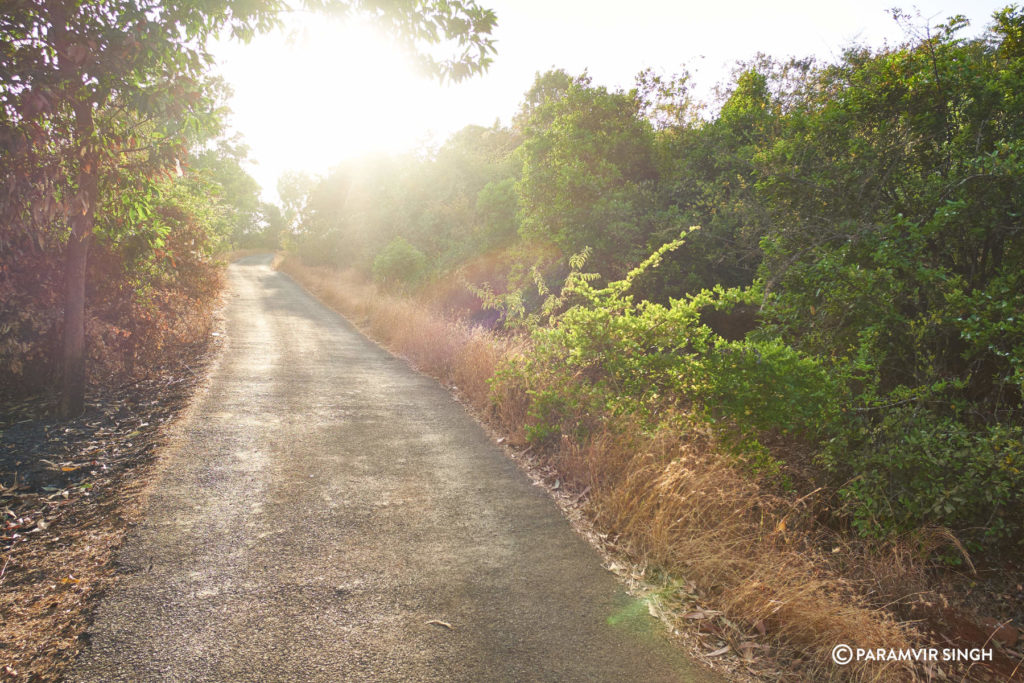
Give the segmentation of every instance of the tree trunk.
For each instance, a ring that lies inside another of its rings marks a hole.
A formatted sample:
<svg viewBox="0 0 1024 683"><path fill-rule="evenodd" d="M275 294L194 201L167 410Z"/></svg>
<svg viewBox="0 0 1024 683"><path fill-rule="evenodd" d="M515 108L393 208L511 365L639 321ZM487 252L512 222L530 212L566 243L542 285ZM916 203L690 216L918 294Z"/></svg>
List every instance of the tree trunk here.
<svg viewBox="0 0 1024 683"><path fill-rule="evenodd" d="M66 420L80 416L84 409L85 381L85 298L87 255L94 224L94 214L98 196L98 156L93 138L94 127L92 107L89 102L76 102L75 107L76 134L82 150L77 187L78 193L69 210L71 231L65 256L65 290L63 339L62 388L60 404L60 416Z"/></svg>
<svg viewBox="0 0 1024 683"><path fill-rule="evenodd" d="M62 418L68 419L80 416L84 408L85 378L85 278L89 240L89 235L76 234L78 230L73 230L68 242L65 258L65 292L63 350L63 369L60 413Z"/></svg>

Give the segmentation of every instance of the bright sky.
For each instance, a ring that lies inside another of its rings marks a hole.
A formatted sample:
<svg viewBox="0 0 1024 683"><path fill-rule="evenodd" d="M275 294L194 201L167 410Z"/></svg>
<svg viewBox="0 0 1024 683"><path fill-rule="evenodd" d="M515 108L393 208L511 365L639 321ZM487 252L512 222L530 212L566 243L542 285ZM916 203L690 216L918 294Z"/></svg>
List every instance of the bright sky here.
<svg viewBox="0 0 1024 683"><path fill-rule="evenodd" d="M297 13L291 16L286 30L259 37L249 44L223 43L216 48L222 74L233 88L233 127L243 134L256 164L249 171L263 186L265 199L276 200L276 179L287 169L321 174L344 159L379 151L399 152L441 142L449 134L469 124L490 125L497 119L508 122L537 72L557 66L575 75L587 69L597 85L629 88L637 73L648 66L669 74L685 66L694 74L698 93L709 94L717 82L727 79L732 65L761 51L776 57L816 55L827 60L853 42L877 46L885 40L898 43L903 34L888 12L899 0L735 0L724 2L685 0L634 0L630 2L590 0L478 0L498 13L497 55L489 73L461 84L445 86L416 74L410 61L388 40L360 24ZM971 33L982 31L994 11L1010 0L917 0L916 4L902 6L934 24L958 13L971 19Z"/></svg>

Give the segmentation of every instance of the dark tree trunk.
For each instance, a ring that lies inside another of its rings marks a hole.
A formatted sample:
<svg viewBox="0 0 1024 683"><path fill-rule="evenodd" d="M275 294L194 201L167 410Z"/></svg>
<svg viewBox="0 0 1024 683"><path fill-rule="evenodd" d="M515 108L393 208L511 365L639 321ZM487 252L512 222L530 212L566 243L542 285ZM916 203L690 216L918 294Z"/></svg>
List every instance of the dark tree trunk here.
<svg viewBox="0 0 1024 683"><path fill-rule="evenodd" d="M98 156L94 147L93 132L94 128L92 106L87 102L78 102L75 107L76 134L83 150L78 177L78 193L70 211L71 232L65 255L65 286L62 379L60 414L62 418L68 419L80 416L84 409L85 381L85 299L87 254L94 223L94 214L98 196Z"/></svg>
<svg viewBox="0 0 1024 683"><path fill-rule="evenodd" d="M72 230L65 256L65 293L63 351L63 377L60 408L61 417L66 419L76 417L82 413L84 408L85 378L85 278L89 240L89 234L82 235Z"/></svg>

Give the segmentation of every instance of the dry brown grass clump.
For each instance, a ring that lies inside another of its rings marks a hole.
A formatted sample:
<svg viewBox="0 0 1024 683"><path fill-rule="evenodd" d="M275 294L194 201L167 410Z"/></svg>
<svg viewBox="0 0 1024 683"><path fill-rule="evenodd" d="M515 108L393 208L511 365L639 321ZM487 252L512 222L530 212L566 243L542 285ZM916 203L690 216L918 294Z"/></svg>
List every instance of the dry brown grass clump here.
<svg viewBox="0 0 1024 683"><path fill-rule="evenodd" d="M688 589L656 593L660 613L714 634L747 663L769 651L788 659L796 677L818 680L906 680L914 675L908 667L870 662L841 668L831 664L831 649L840 642L856 647L910 648L912 631L866 597L868 587L862 576L854 582L836 572L836 553L844 554L846 565L858 565L866 558L849 546L837 546L816 525L810 497L795 501L768 493L721 456L712 436L699 430L667 430L647 435L627 424L611 424L582 444L566 437L542 458L577 496L607 546L638 564L659 568L663 581L681 580ZM524 351L526 341L507 339L444 317L423 303L381 292L355 274L305 266L287 257L280 267L327 304L342 313L374 339L459 391L513 443L522 445L527 401L514 387L502 386L506 394L493 396L488 382L502 361ZM878 561L871 569L884 581L886 564ZM890 576L891 589L905 589L903 582Z"/></svg>
<svg viewBox="0 0 1024 683"><path fill-rule="evenodd" d="M909 669L878 664L838 669L831 664L831 649L840 642L856 647L910 648L907 629L884 611L874 608L859 593L858 586L831 572L829 559L806 542L813 523L803 501L790 501L769 494L718 456L714 441L707 434L663 432L647 437L629 426L607 431L579 446L564 439L553 460L559 470L590 488L589 509L596 526L613 538L616 546L635 561L666 569L691 585L691 595L681 597L707 605L725 616L711 627L740 656L752 661L767 646L791 660L801 674L815 679L844 678L876 680L896 680L909 677ZM669 611L681 612L680 605L667 605Z"/></svg>

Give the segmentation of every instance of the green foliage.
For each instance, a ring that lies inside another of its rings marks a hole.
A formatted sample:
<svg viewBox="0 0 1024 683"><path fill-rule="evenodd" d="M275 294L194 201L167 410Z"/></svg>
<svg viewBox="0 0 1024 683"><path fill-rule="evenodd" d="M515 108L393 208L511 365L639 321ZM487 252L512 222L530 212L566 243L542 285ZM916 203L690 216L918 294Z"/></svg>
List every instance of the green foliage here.
<svg viewBox="0 0 1024 683"><path fill-rule="evenodd" d="M838 409L837 398L841 391L820 362L777 341L730 341L722 338L701 322L701 312L709 307L722 310L757 299L757 291L719 288L662 306L648 301L635 302L629 292L632 282L683 243L681 239L664 246L623 279L596 290L585 277L572 278L562 293L582 302L561 313L550 326L535 328L531 355L505 366L496 381L519 384L530 398L528 436L538 442L563 434L581 435L604 415L629 415L640 417L652 429L688 410L690 416L712 425L741 460L762 471L776 473L779 465L767 456L760 437L771 434L784 434L805 439L820 438Z"/></svg>
<svg viewBox="0 0 1024 683"><path fill-rule="evenodd" d="M655 153L659 169L658 203L660 214L650 244L670 239L678 224L699 224L703 227L657 271L647 275L639 290L648 298L663 301L720 284L726 287L745 287L753 284L762 256L760 241L773 226L757 193L758 177L756 159L777 139L783 108L781 99L769 86L807 67L797 62L781 64L759 60L740 69L736 80L724 95L718 117L705 121L692 112L698 107L689 102L685 79L675 85L676 91L664 90L656 95L661 104L653 107L652 116L660 116L659 111L674 111L681 124L660 127L655 137ZM641 87L647 90L654 86L642 79Z"/></svg>
<svg viewBox="0 0 1024 683"><path fill-rule="evenodd" d="M216 147L202 152L191 164L192 169L209 179L209 189L217 194L218 203L225 209L221 218L233 244L241 248L255 247L260 241L264 208L260 200L260 186L242 167L248 156L248 148L236 139L219 141Z"/></svg>
<svg viewBox="0 0 1024 683"><path fill-rule="evenodd" d="M854 528L865 535L883 536L893 530L917 529L924 521L938 521L956 530L975 529L967 538L972 548L980 549L982 542L1000 543L1020 536L1017 522L1024 514L1024 435L1020 425L993 425L983 429L971 429L955 417L938 417L916 402L881 409L876 419L856 418L830 443L824 454L833 461L833 468L850 478L838 490L849 509ZM857 432L849 428L858 424Z"/></svg>
<svg viewBox="0 0 1024 683"><path fill-rule="evenodd" d="M1024 476L1013 436L1024 417L1021 402L1021 357L1024 346L1020 294L1024 239L1018 227L1024 206L1020 85L1024 84L1024 60L1003 44L1023 22L1019 11L1006 10L985 39L966 41L958 36L965 23L956 18L925 37L878 53L851 49L840 64L809 72L796 105L783 118L778 140L756 157L760 201L778 226L764 233L761 275L772 294L758 339L782 339L799 349L826 358L837 375L847 377L852 395L822 460L840 486L855 525L862 532L878 535L928 524L945 524L976 543L1021 536L1021 525L999 521L1005 515L1019 515Z"/></svg>
<svg viewBox="0 0 1024 683"><path fill-rule="evenodd" d="M91 253L88 275L90 282L87 337L90 350L89 376L95 381L123 381L125 377L161 362L167 345L194 342L206 332L198 319L215 298L222 276L213 254L226 243L230 235L229 208L219 202L217 189L204 174L189 171L182 176L152 182L144 196L132 198L112 197L102 211ZM16 242L14 249L26 255L15 262L6 262L0 270L0 381L4 394L45 391L55 382L52 354L59 345L61 314L61 251L51 244L44 250ZM130 220L131 231L119 226Z"/></svg>
<svg viewBox="0 0 1024 683"><path fill-rule="evenodd" d="M279 15L288 8L278 0L207 0L201 3L166 0L86 0L82 2L6 2L0 20L0 188L5 199L0 205L0 275L6 279L0 290L16 290L32 280L11 272L6 262L19 256L6 248L63 249L63 385L60 411L65 418L79 415L84 407L87 306L90 243L97 240L104 256L124 258L125 278L114 283L114 289L128 289L137 268L166 258L173 263L170 238L184 231L200 242L220 232L219 227L196 226L183 206L162 214L165 176L181 172L190 155L211 175L220 217L212 216L193 195L188 203L202 215L231 223L236 242L268 242L283 230L283 218L259 203L256 183L238 166L245 150L227 147L205 153L198 151L219 133L224 109L217 106L225 88L206 74L213 59L208 49L209 38L227 35L244 40L277 26ZM456 81L487 68L493 52L494 13L469 0L431 0L413 3L382 3L359 0L310 0L306 8L368 16L411 50L428 72ZM11 325L6 304L0 304L0 336L0 352L14 355L8 366L19 374L26 360L38 361L40 345L53 354L47 315L33 323L18 314ZM16 297L20 303L50 307L56 303L48 293ZM452 57L439 59L425 53L423 47L440 43L453 50ZM178 245L190 253L205 252L207 246ZM54 263L51 255L38 261Z"/></svg>
<svg viewBox="0 0 1024 683"><path fill-rule="evenodd" d="M379 2L372 0L306 0L306 6L343 14L354 13L363 14L380 24L385 33L400 42L417 60L421 71L448 81L457 82L485 71L491 63L495 48L491 34L497 23L496 15L492 10L481 7L473 0L426 0L419 2ZM444 45L451 55L439 59L424 49L425 45Z"/></svg>
<svg viewBox="0 0 1024 683"><path fill-rule="evenodd" d="M958 314L953 322L965 347L961 353L961 358L970 370L982 376L998 394L994 399L995 409L1022 407L1012 403L1012 396L1024 397L1024 273L1019 271L1005 273L989 282L985 288L968 292L960 288L953 290L946 298L952 314Z"/></svg>
<svg viewBox="0 0 1024 683"><path fill-rule="evenodd" d="M319 180L308 173L288 171L278 178L277 189L281 202L280 212L289 232L299 232L303 226L303 212L307 205L309 196Z"/></svg>
<svg viewBox="0 0 1024 683"><path fill-rule="evenodd" d="M536 126L537 119L536 115L539 108L546 103L556 101L562 98L567 94L574 83L581 82L589 83L588 77L575 78L565 71L560 69L554 69L541 74L536 72L533 84L524 95L516 121L517 126L521 128L529 125L532 117ZM550 123L550 110L543 117Z"/></svg>
<svg viewBox="0 0 1024 683"><path fill-rule="evenodd" d="M481 246L484 249L507 245L517 237L518 223L517 219L518 203L514 180L510 177L497 181L493 181L481 188L476 199L476 213L480 226L479 231Z"/></svg>
<svg viewBox="0 0 1024 683"><path fill-rule="evenodd" d="M638 102L631 93L610 93L604 88L590 86L589 78L581 77L573 81L559 97L545 100L536 107L525 125L526 137L518 153L523 161L522 173L517 185L520 206L521 232L524 238L550 240L556 243L564 253L575 253L586 247L593 248L595 264L606 271L615 272L641 255L648 228L644 219L648 210L650 187L656 176L652 153L653 136L650 124L638 117Z"/></svg>
<svg viewBox="0 0 1024 683"><path fill-rule="evenodd" d="M587 248L569 258L569 272L557 293L550 291L543 275L536 265L530 270L530 276L538 298L542 302L533 310L527 310L526 294L523 289L512 289L500 294L495 293L488 282L478 287L466 282L462 283L480 300L484 309L495 311L499 314L502 327L507 330L532 330L541 325L552 324L556 314L564 310L572 295L577 292L576 284L591 282L600 276L595 273L583 273L582 269L590 256L591 250Z"/></svg>
<svg viewBox="0 0 1024 683"><path fill-rule="evenodd" d="M425 255L402 237L397 237L388 244L376 257L373 264L373 272L375 280L384 285L402 288L408 288L420 283L426 276L428 269L428 264Z"/></svg>
<svg viewBox="0 0 1024 683"><path fill-rule="evenodd" d="M374 256L396 237L402 237L439 265L451 266L475 254L506 244L515 232L515 198L510 190L513 165L509 157L514 140L510 132L499 127L468 126L450 139L431 156L371 157L350 161L335 168L328 176L302 189L306 196L301 209L296 209L295 191L289 192L290 215L301 215L297 249L307 262L371 270Z"/></svg>

